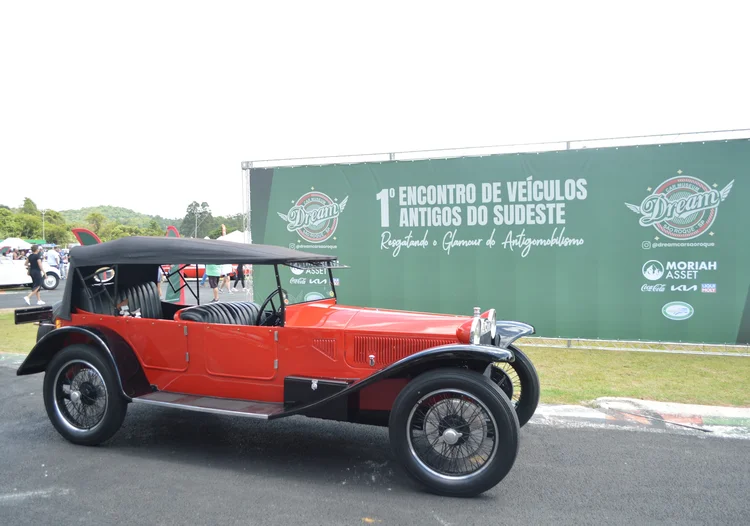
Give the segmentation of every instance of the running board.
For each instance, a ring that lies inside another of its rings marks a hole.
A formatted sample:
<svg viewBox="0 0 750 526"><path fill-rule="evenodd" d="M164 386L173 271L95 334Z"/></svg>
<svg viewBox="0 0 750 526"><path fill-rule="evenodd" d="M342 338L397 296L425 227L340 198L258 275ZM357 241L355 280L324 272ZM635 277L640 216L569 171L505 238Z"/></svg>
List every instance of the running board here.
<svg viewBox="0 0 750 526"><path fill-rule="evenodd" d="M158 391L131 399L133 402L187 410L244 417L267 420L270 416L285 412L282 403L261 402L192 395L162 391Z"/></svg>

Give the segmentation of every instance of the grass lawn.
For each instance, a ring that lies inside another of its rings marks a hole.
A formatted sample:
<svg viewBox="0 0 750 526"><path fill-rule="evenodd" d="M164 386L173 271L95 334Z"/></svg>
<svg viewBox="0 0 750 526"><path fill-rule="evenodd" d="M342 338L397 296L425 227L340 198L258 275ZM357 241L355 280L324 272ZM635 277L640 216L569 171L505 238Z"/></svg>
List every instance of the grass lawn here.
<svg viewBox="0 0 750 526"><path fill-rule="evenodd" d="M522 348L532 360L540 376L542 402L556 404L580 404L602 397L624 397L673 402L731 406L750 406L750 357L734 357L667 354L528 347ZM14 325L12 312L0 313L0 352L28 353L35 343L37 328L35 324Z"/></svg>
<svg viewBox="0 0 750 526"><path fill-rule="evenodd" d="M37 330L38 326L34 324L14 325L13 311L10 312L0 313L0 352L5 352L28 353L35 343Z"/></svg>
<svg viewBox="0 0 750 526"><path fill-rule="evenodd" d="M540 377L542 403L579 404L601 397L625 397L658 401L729 406L750 406L750 357L736 357L687 355L634 352L573 350L552 348L521 347L533 361Z"/></svg>

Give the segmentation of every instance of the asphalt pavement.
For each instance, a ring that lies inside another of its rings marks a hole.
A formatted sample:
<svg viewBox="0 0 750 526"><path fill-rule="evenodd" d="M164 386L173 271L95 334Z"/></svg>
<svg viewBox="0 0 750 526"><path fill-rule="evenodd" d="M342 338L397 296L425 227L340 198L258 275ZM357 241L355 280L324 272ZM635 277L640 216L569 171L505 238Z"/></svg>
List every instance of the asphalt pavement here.
<svg viewBox="0 0 750 526"><path fill-rule="evenodd" d="M0 365L0 522L5 525L130 524L354 525L369 524L427 525L564 524L746 524L750 513L750 441L743 440L621 429L564 428L530 423L522 430L520 454L510 475L492 490L475 499L442 498L426 493L408 479L390 453L386 429L295 417L270 423L130 404L124 426L107 444L96 447L75 446L60 438L47 419L41 395L42 376L16 377L14 367Z"/></svg>

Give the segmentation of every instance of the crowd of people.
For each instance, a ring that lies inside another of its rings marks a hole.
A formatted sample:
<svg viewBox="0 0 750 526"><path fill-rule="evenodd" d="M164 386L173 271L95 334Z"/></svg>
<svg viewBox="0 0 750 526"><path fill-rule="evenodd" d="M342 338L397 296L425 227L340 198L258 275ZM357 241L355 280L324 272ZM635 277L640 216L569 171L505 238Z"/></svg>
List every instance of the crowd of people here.
<svg viewBox="0 0 750 526"><path fill-rule="evenodd" d="M205 272L199 284L203 287L207 279L212 290L213 298L210 302L219 302L219 294L224 292L225 288L230 295L238 291L237 285L241 283L242 291L248 291L245 282L244 264L238 264L236 272L234 284L231 283L231 276L233 269L231 264L219 265L206 265Z"/></svg>

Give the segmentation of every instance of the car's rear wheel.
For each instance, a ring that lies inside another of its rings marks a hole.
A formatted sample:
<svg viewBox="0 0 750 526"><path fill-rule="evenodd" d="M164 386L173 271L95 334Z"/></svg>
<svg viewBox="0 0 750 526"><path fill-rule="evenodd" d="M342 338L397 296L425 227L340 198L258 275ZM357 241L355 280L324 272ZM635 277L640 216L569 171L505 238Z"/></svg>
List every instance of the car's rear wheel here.
<svg viewBox="0 0 750 526"><path fill-rule="evenodd" d="M46 290L52 290L56 289L59 284L59 277L52 272L48 272L45 276L43 282L43 288Z"/></svg>
<svg viewBox="0 0 750 526"><path fill-rule="evenodd" d="M516 411L521 428L528 422L535 412L540 398L540 385L538 375L534 366L531 361L521 350L514 346L508 347L514 354L514 362L501 362L493 364L490 373L491 378L509 398Z"/></svg>
<svg viewBox="0 0 750 526"><path fill-rule="evenodd" d="M490 379L476 372L460 369L439 369L421 375L408 383L395 400L389 422L389 436L394 453L410 475L432 492L448 496L467 497L477 495L493 487L503 479L513 466L518 450L519 427L516 415L507 397Z"/></svg>
<svg viewBox="0 0 750 526"><path fill-rule="evenodd" d="M107 440L120 428L125 416L127 404L119 389L114 368L93 348L87 345L71 345L56 354L48 365L44 380L44 401L48 416L56 429L64 438L76 444L95 445Z"/></svg>

